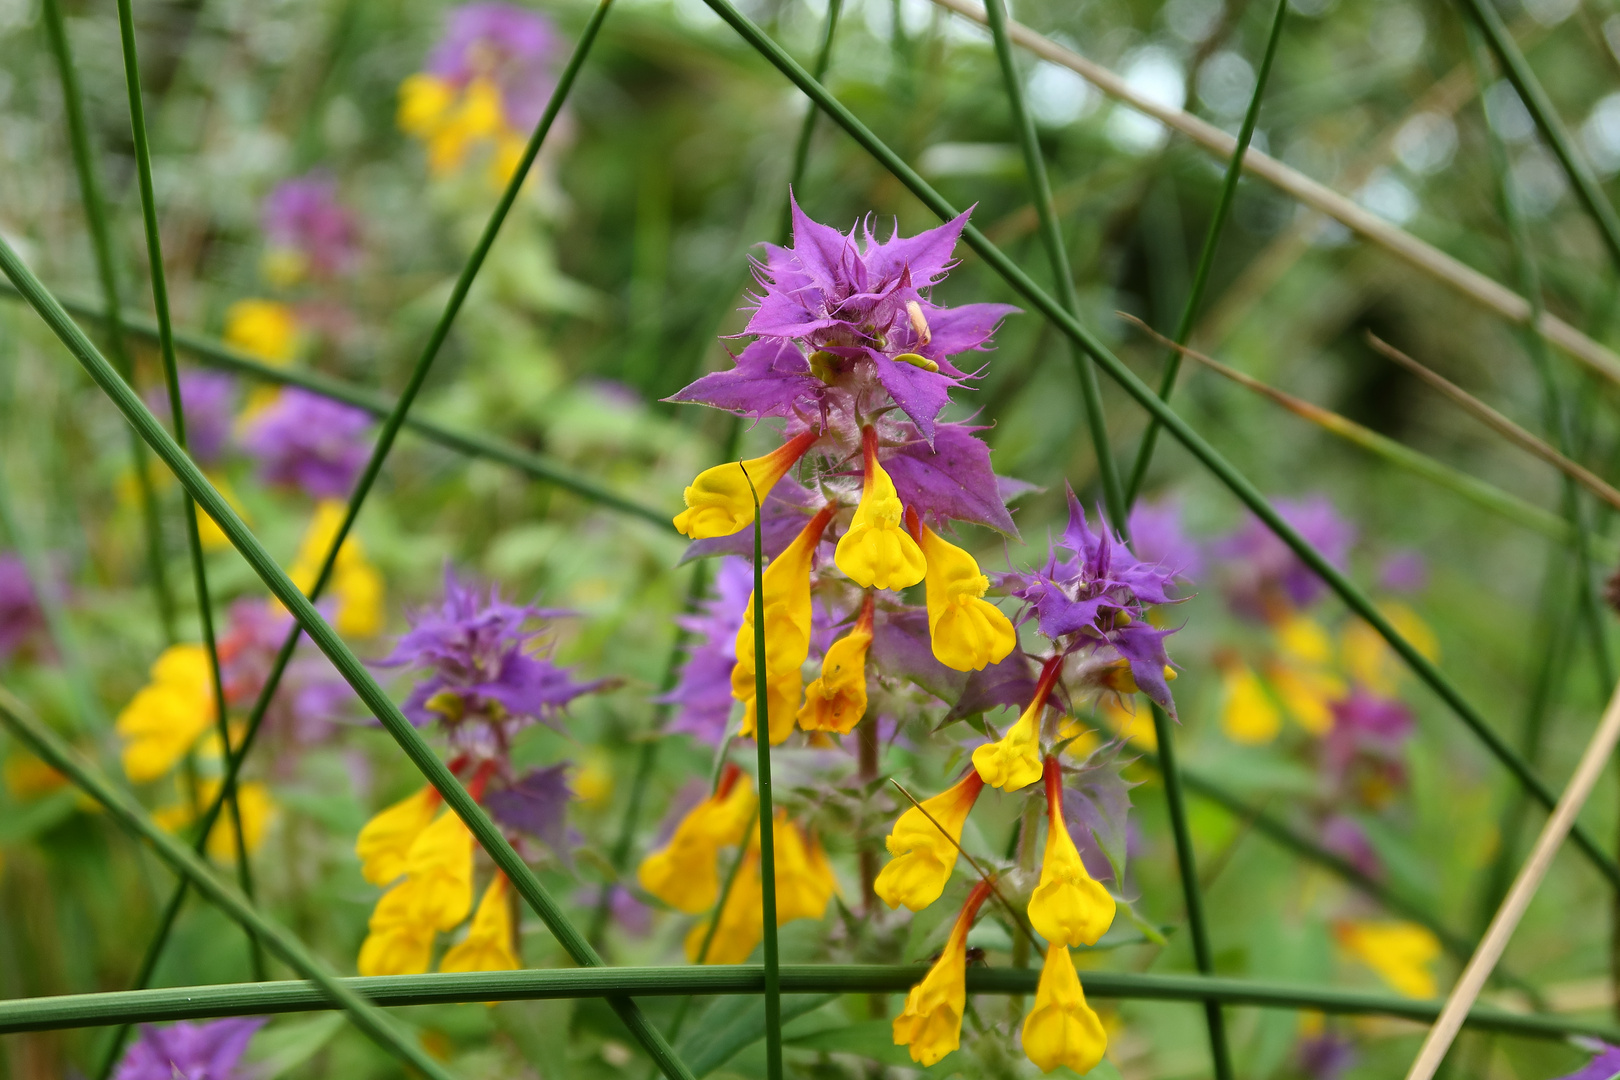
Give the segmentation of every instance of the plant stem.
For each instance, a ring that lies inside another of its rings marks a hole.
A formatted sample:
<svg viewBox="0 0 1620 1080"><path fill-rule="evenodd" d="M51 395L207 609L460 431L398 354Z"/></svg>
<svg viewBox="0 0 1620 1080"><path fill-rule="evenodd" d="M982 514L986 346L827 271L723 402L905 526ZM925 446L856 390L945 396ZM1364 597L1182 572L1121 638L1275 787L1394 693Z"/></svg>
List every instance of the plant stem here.
<svg viewBox="0 0 1620 1080"><path fill-rule="evenodd" d="M753 599L753 627L755 667L755 738L757 750L758 817L759 825L762 893L761 904L765 980L764 999L766 1042L766 1068L768 1080L782 1080L781 1015L774 838L774 817L771 775L768 688L768 658L766 650L765 619L766 602L763 589L762 516L758 494L751 479L747 477L754 503Z"/></svg>
<svg viewBox="0 0 1620 1080"><path fill-rule="evenodd" d="M176 444L183 453L188 449L185 418L172 334L165 269L157 215L150 154L133 21L131 0L117 0L120 36L154 309L157 321L160 351ZM202 636L208 660L216 730L224 755L231 751L229 722L216 639L208 576L198 527L196 503L188 493L184 499L187 545ZM243 893L251 902L255 895L234 777L227 776L220 790L230 811L234 833L237 879ZM262 947L251 928L247 927L251 968L257 980L267 978Z"/></svg>
<svg viewBox="0 0 1620 1080"><path fill-rule="evenodd" d="M1175 331L1174 342L1183 345L1187 343L1208 283L1220 237L1234 201L1236 191L1278 47L1288 5L1287 0L1278 1L1254 88L1224 175L1214 214L1207 229L1191 286ZM1128 509L1139 495L1153 456L1160 427L1156 419L1150 419L1138 451L1127 486L1125 500ZM1171 349L1158 390L1159 399L1168 403L1179 373L1181 354Z"/></svg>
<svg viewBox="0 0 1620 1080"><path fill-rule="evenodd" d="M107 339L111 361L122 376L133 385L133 368L124 337L116 271L103 196L95 167L83 105L83 101L59 0L42 0L43 21L61 82L64 110L85 219L89 228L106 315ZM147 569L167 644L177 641L175 601L168 582L164 558L162 526L148 463L151 457L139 436L129 431L130 456L145 526Z"/></svg>
<svg viewBox="0 0 1620 1080"><path fill-rule="evenodd" d="M986 13L1001 71L1014 126L1019 136L1027 175L1058 300L1069 315L1078 316L1078 299L1062 233L1053 204L1051 188L1032 114L1028 110L1008 35L1005 0L986 0ZM1081 394L1108 513L1117 529L1125 529L1128 506L1109 441L1095 364L1088 359L1077 342L1069 341L1069 353L1080 383Z"/></svg>
<svg viewBox="0 0 1620 1080"><path fill-rule="evenodd" d="M963 228L962 239L1063 334L1078 342L1097 363L1240 501L1351 609L1373 627L1408 668L1427 685L1501 764L1549 811L1556 803L1556 795L1523 761L1434 663L1413 646L1374 605L1370 598L1283 519L1250 479L1221 455L1096 337L971 224ZM948 220L958 215L956 209L780 47L727 0L703 1L816 103L938 217ZM1570 832L1577 848L1609 881L1620 888L1620 865L1594 840L1589 831L1579 825Z"/></svg>

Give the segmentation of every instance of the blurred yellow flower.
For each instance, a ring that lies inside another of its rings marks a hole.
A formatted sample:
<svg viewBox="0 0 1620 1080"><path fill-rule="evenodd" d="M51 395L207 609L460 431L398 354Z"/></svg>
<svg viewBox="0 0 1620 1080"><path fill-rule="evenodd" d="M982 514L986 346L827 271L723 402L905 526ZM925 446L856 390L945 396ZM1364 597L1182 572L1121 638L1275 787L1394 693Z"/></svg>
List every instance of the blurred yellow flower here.
<svg viewBox="0 0 1620 1080"><path fill-rule="evenodd" d="M214 694L208 654L202 645L184 644L168 647L151 667L150 682L138 692L117 716L114 728L125 741L121 761L128 777L136 783L148 782L168 773L215 721Z"/></svg>
<svg viewBox="0 0 1620 1080"><path fill-rule="evenodd" d="M762 880L758 847L751 846L744 854L732 887L715 919L713 934L707 953L702 955L702 962L708 964L736 964L746 960L763 937L762 898ZM705 939L709 937L710 920L703 920L692 928L685 940L685 952L690 962L698 963Z"/></svg>
<svg viewBox="0 0 1620 1080"><path fill-rule="evenodd" d="M1440 943L1431 931L1415 923L1395 921L1347 920L1335 925L1335 936L1342 947L1350 954L1374 970L1392 988L1405 996L1422 999L1435 998L1438 985L1430 966L1441 953Z"/></svg>
<svg viewBox="0 0 1620 1080"><path fill-rule="evenodd" d="M360 974L365 976L425 973L428 969L435 932L434 923L422 913L418 884L408 879L384 894L377 904L369 921L369 932L360 949L357 966Z"/></svg>
<svg viewBox="0 0 1620 1080"><path fill-rule="evenodd" d="M224 340L228 344L257 358L279 366L285 366L294 358L298 343L298 321L292 309L279 302L260 299L245 299L231 304L225 315Z"/></svg>
<svg viewBox="0 0 1620 1080"><path fill-rule="evenodd" d="M443 972L518 970L522 964L514 949L513 921L506 877L497 872L485 891L474 916L466 940L446 951L438 967Z"/></svg>
<svg viewBox="0 0 1620 1080"><path fill-rule="evenodd" d="M799 918L821 919L831 898L837 889L837 882L819 838L808 834L796 824L788 820L786 810L778 809L775 814L776 825L773 831L775 846L775 872L778 926Z"/></svg>
<svg viewBox="0 0 1620 1080"><path fill-rule="evenodd" d="M237 802L242 821L244 845L249 855L257 851L275 815L276 808L267 786L259 781L239 783L236 788ZM209 856L219 862L233 862L237 854L235 820L227 805L222 809L209 833L206 849ZM168 832L176 832L192 823L196 818L195 808L188 799L179 803L159 808L152 813L155 821ZM217 797L221 784L217 778L199 782L197 794L201 804L208 805Z"/></svg>
<svg viewBox="0 0 1620 1080"><path fill-rule="evenodd" d="M6 759L3 768L3 778L9 798L18 802L32 800L68 785L67 777L34 755L15 748Z"/></svg>
<svg viewBox="0 0 1620 1080"><path fill-rule="evenodd" d="M644 858L637 872L638 881L647 892L680 911L695 914L713 906L719 894L718 856L720 848L741 842L755 811L755 794L751 784L740 782L743 774L734 766L729 765L714 793L683 816L666 846Z"/></svg>
<svg viewBox="0 0 1620 1080"><path fill-rule="evenodd" d="M1340 650L1345 667L1354 679L1377 694L1388 696L1394 693L1405 664L1376 629L1360 618L1352 618L1341 632ZM1411 643L1420 654L1433 662L1439 659L1438 639L1426 622L1406 605L1396 602L1383 604L1383 613L1396 630Z"/></svg>
<svg viewBox="0 0 1620 1080"><path fill-rule="evenodd" d="M421 833L432 821L439 807L441 797L435 788L428 786L378 813L363 826L356 841L355 851L361 862L361 871L366 880L374 884L386 886L405 873L407 858L412 845Z"/></svg>
<svg viewBox="0 0 1620 1080"><path fill-rule="evenodd" d="M1235 661L1226 666L1222 676L1223 703L1220 714L1221 729L1235 742L1253 745L1269 742L1278 735L1282 717L1259 678L1247 664Z"/></svg>
<svg viewBox="0 0 1620 1080"><path fill-rule="evenodd" d="M382 576L368 561L359 537L351 532L340 549L326 593L335 601L333 627L345 637L364 638L375 636L384 627L386 589ZM307 595L314 585L323 559L336 537L346 513L346 504L336 500L323 500L318 504L313 518L301 541L297 557L288 572L291 579Z"/></svg>
<svg viewBox="0 0 1620 1080"><path fill-rule="evenodd" d="M450 930L463 921L471 908L474 839L462 821L453 811L445 810L414 839L406 855L407 884L412 888L418 913L425 922L439 930Z"/></svg>

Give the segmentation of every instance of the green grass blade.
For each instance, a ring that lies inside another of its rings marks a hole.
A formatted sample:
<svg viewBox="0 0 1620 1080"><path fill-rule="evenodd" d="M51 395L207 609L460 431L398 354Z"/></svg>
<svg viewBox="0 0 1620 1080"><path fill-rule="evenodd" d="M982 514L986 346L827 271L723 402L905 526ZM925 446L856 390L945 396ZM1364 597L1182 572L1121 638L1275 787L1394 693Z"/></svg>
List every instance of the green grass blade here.
<svg viewBox="0 0 1620 1080"><path fill-rule="evenodd" d="M1079 304L1069 260L1053 202L1052 192L1034 121L1028 109L1007 31L1007 14L1004 0L986 0L986 12L1013 120L1019 138L1043 241L1060 303L1071 316L1078 316ZM1128 506L1109 440L1096 369L1075 341L1069 340L1069 352L1080 383L1081 394L1108 513L1118 530L1127 528Z"/></svg>
<svg viewBox="0 0 1620 1080"><path fill-rule="evenodd" d="M155 200L150 149L146 126L131 0L116 0L140 198L154 308L158 324L160 352L171 412L175 440L182 451L187 449L187 433L170 321L166 277ZM184 501L187 544L204 647L208 656L216 729L223 748L228 751L232 745L213 617L210 590L194 500L188 495ZM233 822L237 879L244 894L252 900L254 888L234 778L226 777L220 788ZM250 960L256 978L266 978L262 947L250 928L248 932Z"/></svg>
<svg viewBox="0 0 1620 1080"><path fill-rule="evenodd" d="M811 144L820 109L812 101L807 107L795 146L789 182L790 193L800 186L807 169ZM827 18L813 71L816 81L823 80L830 65L837 24L842 10L843 0L829 0ZM785 245L791 242L791 204L784 204L779 233L780 242Z"/></svg>
<svg viewBox="0 0 1620 1080"><path fill-rule="evenodd" d="M124 379L132 381L132 366L124 336L116 271L104 201L93 157L82 95L61 10L60 0L42 0L43 21L61 84L64 110L83 209L89 230L107 318L107 338L112 362ZM176 609L163 554L163 535L156 497L148 468L149 454L139 437L130 431L131 459L145 526L147 569L167 644L176 641Z"/></svg>
<svg viewBox="0 0 1620 1080"><path fill-rule="evenodd" d="M601 960L481 807L475 802L377 682L363 662L347 646L280 567L225 500L20 259L13 248L0 237L0 267L68 349L215 522L269 590L288 609L419 770L438 791L577 963L600 967ZM690 1074L674 1055L667 1043L630 999L614 998L609 1003L671 1080L690 1080Z"/></svg>
<svg viewBox="0 0 1620 1080"><path fill-rule="evenodd" d="M766 604L763 589L762 518L757 491L745 469L754 503L753 556L753 628L755 667L755 738L757 751L758 821L760 844L762 899L761 904L765 981L764 998L768 1080L781 1080L783 1072L776 888L768 690L768 659L766 650L765 617Z"/></svg>
<svg viewBox="0 0 1620 1080"><path fill-rule="evenodd" d="M343 978L334 981L361 994L374 1004L393 1007L468 1002L586 998L618 995L651 996L760 995L765 973L758 965L719 965L698 967L625 967L510 971ZM325 1010L331 1007L324 990L308 982L281 982L169 988L0 1001L0 1034L98 1025L121 1021L144 1022ZM1383 1015L1430 1023L1438 1014L1441 1003L1380 993L1248 979L1085 970L1084 983L1088 999L1220 1002L1226 1005L1316 1011L1341 1015ZM912 965L786 965L781 968L781 985L787 993L904 993L924 975L926 968ZM1574 1034L1620 1043L1620 1027L1561 1016L1519 1013L1478 1005L1469 1013L1468 1026L1480 1030L1560 1040ZM1036 989L1038 969L968 967L965 984L969 994L1028 995Z"/></svg>
<svg viewBox="0 0 1620 1080"><path fill-rule="evenodd" d="M973 225L963 229L963 240L1065 335L1079 343L1104 370L1154 417L1351 608L1379 632L1405 664L1427 685L1532 796L1548 811L1556 804L1556 793L1534 773L1432 661L1405 639L1364 593L1293 529L1242 472L1233 466L1099 340L1068 313ZM757 26L726 0L703 1L811 98L942 220L957 216L954 208ZM1620 890L1620 866L1595 841L1588 830L1577 824L1570 833L1577 847L1614 887Z"/></svg>
<svg viewBox="0 0 1620 1080"><path fill-rule="evenodd" d="M1288 6L1287 0L1278 1L1253 92L1238 133L1236 145L1227 165L1215 210L1208 227L1194 275L1174 336L1177 344L1186 344L1206 290L1215 255L1243 170L1243 160L1249 148L1276 54ZM1139 495L1152 459L1160 427L1158 421L1149 419L1130 476L1125 498L1128 509ZM1171 350L1158 390L1159 399L1168 402L1179 374L1181 353Z"/></svg>
<svg viewBox="0 0 1620 1080"><path fill-rule="evenodd" d="M337 978L287 930L264 915L241 893L233 888L190 849L155 823L151 816L7 692L0 687L0 721L44 761L97 800L124 827L147 842L176 873L185 877L203 894L275 952L283 961L318 987L323 1001L346 1009L354 1025L388 1051L430 1077L448 1080L450 1075L388 1017L343 980ZM212 996L208 990L193 991L204 1004Z"/></svg>

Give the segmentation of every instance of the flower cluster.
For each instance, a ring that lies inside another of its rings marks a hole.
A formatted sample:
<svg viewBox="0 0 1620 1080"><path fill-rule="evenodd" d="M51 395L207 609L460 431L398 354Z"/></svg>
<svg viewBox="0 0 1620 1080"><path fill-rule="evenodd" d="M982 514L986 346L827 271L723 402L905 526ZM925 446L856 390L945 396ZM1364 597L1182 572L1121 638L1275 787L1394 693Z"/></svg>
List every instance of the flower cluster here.
<svg viewBox="0 0 1620 1080"><path fill-rule="evenodd" d="M25 563L17 554L0 551L0 661L5 661L41 635L45 626L43 614Z"/></svg>
<svg viewBox="0 0 1620 1080"><path fill-rule="evenodd" d="M366 434L372 418L364 411L296 387L289 387L247 418L240 438L245 448L257 458L261 478L268 483L298 488L315 499L346 498L370 455Z"/></svg>
<svg viewBox="0 0 1620 1080"><path fill-rule="evenodd" d="M266 197L262 211L262 226L268 245L263 264L263 275L275 286L286 287L304 280L328 281L351 270L359 260L359 227L354 215L339 200L335 181L321 172L283 181Z"/></svg>
<svg viewBox="0 0 1620 1080"><path fill-rule="evenodd" d="M517 773L510 758L516 733L535 723L552 723L570 701L603 685L580 682L533 649L543 632L525 629L531 621L560 613L504 602L494 588L485 596L446 569L443 604L417 614L385 664L407 667L428 677L416 685L402 710L418 726L437 726L452 747L451 769L517 844L537 839L561 854L568 789L564 764ZM495 871L473 913L474 840L456 814L442 807L439 793L429 786L382 811L363 827L355 844L366 880L387 889L376 905L358 960L362 975L418 973L428 970L437 933L452 931L473 914L466 938L440 957L441 971L494 970L520 967L514 944L514 925L506 878Z"/></svg>
<svg viewBox="0 0 1620 1080"><path fill-rule="evenodd" d="M397 122L401 129L426 144L430 171L439 176L456 171L475 149L489 153L489 177L503 185L511 176L521 158L528 132L538 121L555 84L554 66L559 39L545 16L504 2L477 2L452 9L445 34L428 58L425 71L411 75L401 84Z"/></svg>

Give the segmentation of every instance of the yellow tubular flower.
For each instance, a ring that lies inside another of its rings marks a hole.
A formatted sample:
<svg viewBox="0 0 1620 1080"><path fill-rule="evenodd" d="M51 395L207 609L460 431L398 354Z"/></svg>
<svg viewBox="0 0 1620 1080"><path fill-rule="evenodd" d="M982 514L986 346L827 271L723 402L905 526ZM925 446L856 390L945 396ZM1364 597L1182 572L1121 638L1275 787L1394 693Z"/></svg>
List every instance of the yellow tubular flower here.
<svg viewBox="0 0 1620 1080"><path fill-rule="evenodd" d="M789 546L766 567L761 578L765 600L763 616L767 655L767 682L771 743L783 742L791 732L802 694L802 666L808 657L812 614L809 576L816 547L836 507L829 505L816 514ZM753 735L756 724L754 702L756 683L754 625L756 596L751 595L735 640L737 659L731 677L733 697L746 705L741 734Z"/></svg>
<svg viewBox="0 0 1620 1080"><path fill-rule="evenodd" d="M927 564L925 577L927 610L933 655L943 664L958 671L975 671L1005 658L1016 644L1016 634L1009 620L998 608L982 599L989 583L970 554L944 540L919 521L920 545Z"/></svg>
<svg viewBox="0 0 1620 1080"><path fill-rule="evenodd" d="M372 884L386 886L406 872L407 857L414 842L432 821L440 803L440 794L429 785L378 813L363 826L358 836L355 851L361 862L361 873Z"/></svg>
<svg viewBox="0 0 1620 1080"><path fill-rule="evenodd" d="M1048 836L1040 879L1028 906L1030 922L1036 932L1055 946L1094 945L1111 926L1116 908L1114 899L1086 870L1064 820L1061 801L1062 783L1061 771L1056 757L1047 757L1045 765L1045 778L1049 823Z"/></svg>
<svg viewBox="0 0 1620 1080"><path fill-rule="evenodd" d="M401 84L396 121L399 128L406 133L419 138L426 138L441 125L453 102L456 91L444 80L427 72L409 75Z"/></svg>
<svg viewBox="0 0 1620 1080"><path fill-rule="evenodd" d="M212 680L207 652L200 644L170 645L151 667L151 681L136 694L118 716L114 726L125 741L121 759L126 773L136 783L151 781L169 772L194 744L216 722Z"/></svg>
<svg viewBox="0 0 1620 1080"><path fill-rule="evenodd" d="M751 847L745 854L732 888L718 914L716 926L707 954L700 961L707 964L733 964L745 962L763 938L762 901L762 880L758 847ZM691 963L699 962L704 940L708 937L709 921L705 920L693 927L685 940L686 955Z"/></svg>
<svg viewBox="0 0 1620 1080"><path fill-rule="evenodd" d="M980 881L970 894L939 957L920 983L910 990L902 1012L893 1022L894 1045L907 1045L912 1059L925 1067L931 1066L959 1047L961 1022L966 1001L965 980L967 936L979 909L990 890L989 882Z"/></svg>
<svg viewBox="0 0 1620 1080"><path fill-rule="evenodd" d="M754 811L755 795L751 785L738 782L742 771L729 762L714 794L689 811L680 822L665 847L645 857L637 871L638 882L650 894L680 911L695 915L713 906L719 893L717 862L720 848L741 842Z"/></svg>
<svg viewBox="0 0 1620 1080"><path fill-rule="evenodd" d="M337 600L333 626L344 636L364 638L373 636L382 629L385 617L385 590L381 574L367 561L360 539L351 533L340 548L327 593ZM314 585L326 553L335 539L346 513L346 504L336 500L323 500L317 506L315 514L300 543L298 554L288 576L307 594Z"/></svg>
<svg viewBox="0 0 1620 1080"><path fill-rule="evenodd" d="M518 970L522 964L513 947L513 922L505 876L497 872L480 901L466 940L448 950L442 958L439 967L440 972Z"/></svg>
<svg viewBox="0 0 1620 1080"><path fill-rule="evenodd" d="M806 731L830 731L847 735L865 715L867 705L866 662L868 651L873 639L873 597L869 592L865 598L860 616L851 631L830 646L823 661L820 675L806 689L804 703L798 714L799 727Z"/></svg>
<svg viewBox="0 0 1620 1080"><path fill-rule="evenodd" d="M435 175L442 176L459 167L473 144L481 140L494 139L507 130L498 87L487 79L479 78L471 81L464 90L459 103L448 108L435 124L431 125L422 135L427 144L429 170Z"/></svg>
<svg viewBox="0 0 1620 1080"><path fill-rule="evenodd" d="M1360 618L1352 618L1342 631L1340 648L1345 667L1353 678L1377 694L1388 696L1394 694L1404 663L1375 628ZM1399 603L1389 603L1383 606L1385 616L1400 634L1408 640L1420 654L1433 662L1439 659L1439 645L1433 630L1411 608Z"/></svg>
<svg viewBox="0 0 1620 1080"><path fill-rule="evenodd" d="M894 857L879 874L874 885L875 893L892 909L902 905L913 911L921 910L939 898L955 866L959 852L957 846L966 819L984 786L984 782L976 771L971 771L954 787L905 811L886 839L886 847Z"/></svg>
<svg viewBox="0 0 1620 1080"><path fill-rule="evenodd" d="M819 436L807 430L768 454L741 462L730 462L705 470L684 490L683 497L687 509L672 519L677 530L693 540L731 535L754 522L754 493L762 505L773 487L794 465Z"/></svg>
<svg viewBox="0 0 1620 1080"><path fill-rule="evenodd" d="M1330 672L1308 667L1294 667L1281 662L1267 667L1266 676L1291 717L1310 734L1320 737L1326 734L1333 724L1332 704L1346 695L1348 688L1343 680Z"/></svg>
<svg viewBox="0 0 1620 1080"><path fill-rule="evenodd" d="M247 299L233 303L226 311L223 337L227 344L278 366L284 366L292 360L297 347L298 323L292 309L279 302L257 299Z"/></svg>
<svg viewBox="0 0 1620 1080"><path fill-rule="evenodd" d="M922 550L902 525L904 509L891 479L878 462L876 433L870 426L863 430L864 478L862 495L849 529L839 541L835 551L835 562L839 569L863 588L904 589L916 584L925 577L926 563Z"/></svg>
<svg viewBox="0 0 1620 1080"><path fill-rule="evenodd" d="M1220 715L1221 726L1229 738L1238 743L1253 745L1267 743L1276 737L1281 727L1280 713L1257 676L1246 664L1236 662L1227 666L1222 677L1224 699Z"/></svg>
<svg viewBox="0 0 1620 1080"><path fill-rule="evenodd" d="M368 935L362 944L357 963L359 973L365 976L425 973L428 969L435 932L432 922L421 915L419 889L415 882L405 881L382 896L370 918Z"/></svg>
<svg viewBox="0 0 1620 1080"><path fill-rule="evenodd" d="M775 873L777 900L777 922L779 926L799 918L821 919L837 885L818 839L810 838L795 824L789 821L785 810L779 809L775 813L776 826L773 832L775 847Z"/></svg>
<svg viewBox="0 0 1620 1080"><path fill-rule="evenodd" d="M975 748L972 757L973 766L987 784L1009 792L1019 790L1042 778L1042 765L1039 747L1040 721L1051 689L1061 669L1062 658L1060 654L1048 660L1044 666L1032 701L1017 721L1000 740Z"/></svg>
<svg viewBox="0 0 1620 1080"><path fill-rule="evenodd" d="M417 912L424 922L439 930L453 929L467 917L472 904L473 837L453 811L446 810L420 833L412 843L406 857L407 884L415 891Z"/></svg>
<svg viewBox="0 0 1620 1080"><path fill-rule="evenodd" d="M1034 1005L1023 1026L1023 1042L1025 1053L1036 1066L1049 1073L1062 1064L1080 1074L1086 1074L1099 1063L1107 1045L1106 1032L1099 1017L1086 1002L1082 986L1067 947L1054 941L1049 947L1038 986Z"/></svg>
<svg viewBox="0 0 1620 1080"><path fill-rule="evenodd" d="M268 788L263 782L238 783L236 787L237 803L241 817L245 849L250 855L258 850L275 815L276 808ZM211 858L221 862L233 862L237 854L235 819L228 806L220 814L208 837L207 852ZM221 782L215 780L199 786L203 802L210 803L216 796Z"/></svg>
<svg viewBox="0 0 1620 1080"><path fill-rule="evenodd" d="M1335 926L1335 935L1343 948L1375 971L1397 992L1412 998L1429 999L1437 995L1436 980L1429 966L1441 953L1440 943L1432 932L1418 924L1396 921L1346 921Z"/></svg>

